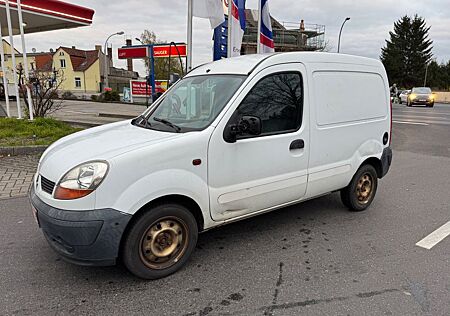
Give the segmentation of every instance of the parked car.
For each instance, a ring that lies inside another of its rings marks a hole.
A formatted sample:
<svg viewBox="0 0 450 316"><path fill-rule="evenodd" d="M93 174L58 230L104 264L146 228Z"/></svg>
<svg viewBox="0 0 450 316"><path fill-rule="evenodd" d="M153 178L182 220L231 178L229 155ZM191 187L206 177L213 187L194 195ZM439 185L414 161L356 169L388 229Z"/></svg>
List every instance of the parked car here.
<svg viewBox="0 0 450 316"><path fill-rule="evenodd" d="M376 194L379 179L388 173L392 157L390 145L392 128L388 79L383 65L377 60L341 54L296 52L279 54L250 55L226 59L198 67L174 85L140 116L134 119L93 128L70 135L56 142L47 149L41 158L30 194L34 213L50 246L66 260L83 265L110 265L121 259L127 268L138 277L149 279L161 278L175 272L185 264L194 250L199 232L334 192L339 190L343 204L351 211L362 211L370 206Z"/></svg>
<svg viewBox="0 0 450 316"><path fill-rule="evenodd" d="M426 87L414 87L409 95L407 101L407 106L411 106L413 105L420 104L425 105L429 107L433 107L435 102L435 97L430 88Z"/></svg>
<svg viewBox="0 0 450 316"><path fill-rule="evenodd" d="M411 90L402 90L399 96L399 103L402 104L407 102L408 96L411 92Z"/></svg>

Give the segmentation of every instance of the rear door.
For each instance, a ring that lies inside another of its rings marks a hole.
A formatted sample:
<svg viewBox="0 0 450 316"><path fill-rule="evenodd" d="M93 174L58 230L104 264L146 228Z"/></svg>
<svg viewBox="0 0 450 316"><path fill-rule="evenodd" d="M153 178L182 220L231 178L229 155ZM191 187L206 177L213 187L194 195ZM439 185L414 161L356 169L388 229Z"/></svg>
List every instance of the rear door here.
<svg viewBox="0 0 450 316"><path fill-rule="evenodd" d="M208 153L208 179L210 190L210 207L213 220L224 220L249 214L299 200L305 195L307 186L307 171L309 155L309 121L308 98L305 92L306 81L305 68L301 63L271 66L258 73L242 92L216 128L211 138ZM245 115L258 116L262 123L262 134L257 136L241 135L235 143L227 143L223 138L224 128Z"/></svg>

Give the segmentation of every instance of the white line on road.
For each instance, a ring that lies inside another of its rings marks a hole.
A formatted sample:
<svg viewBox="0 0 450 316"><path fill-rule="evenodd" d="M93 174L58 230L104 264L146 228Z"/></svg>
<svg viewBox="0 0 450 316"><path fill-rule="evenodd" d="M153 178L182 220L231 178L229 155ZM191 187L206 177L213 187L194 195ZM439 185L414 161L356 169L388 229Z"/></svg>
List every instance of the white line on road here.
<svg viewBox="0 0 450 316"><path fill-rule="evenodd" d="M450 221L449 221L418 242L415 245L426 249L430 249L433 247L449 235L450 235Z"/></svg>
<svg viewBox="0 0 450 316"><path fill-rule="evenodd" d="M427 126L430 124L419 122L404 121L400 121L394 120L392 121L393 123L404 124L419 125Z"/></svg>

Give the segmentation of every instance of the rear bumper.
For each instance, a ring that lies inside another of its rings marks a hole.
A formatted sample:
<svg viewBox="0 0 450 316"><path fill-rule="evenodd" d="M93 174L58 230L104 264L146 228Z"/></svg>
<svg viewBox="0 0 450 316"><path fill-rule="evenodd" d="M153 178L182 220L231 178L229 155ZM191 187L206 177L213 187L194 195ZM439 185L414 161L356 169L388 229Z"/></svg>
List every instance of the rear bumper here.
<svg viewBox="0 0 450 316"><path fill-rule="evenodd" d="M132 215L122 213L113 209L88 210L84 211L69 211L55 208L46 204L37 196L32 188L30 192L30 200L35 210L37 219L46 239L53 250L62 256L64 260L80 265L99 266L114 265L118 256L122 235Z"/></svg>
<svg viewBox="0 0 450 316"><path fill-rule="evenodd" d="M392 149L389 147L385 147L387 148L384 148L381 159L382 169L381 177L380 178L384 177L388 172L390 168L390 166L392 162L392 158L393 154L392 153Z"/></svg>

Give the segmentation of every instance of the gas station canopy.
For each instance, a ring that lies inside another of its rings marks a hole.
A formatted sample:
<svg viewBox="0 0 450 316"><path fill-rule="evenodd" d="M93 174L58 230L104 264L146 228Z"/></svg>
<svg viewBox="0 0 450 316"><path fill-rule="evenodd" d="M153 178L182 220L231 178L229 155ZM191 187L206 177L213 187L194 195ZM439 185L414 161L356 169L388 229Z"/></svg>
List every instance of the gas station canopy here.
<svg viewBox="0 0 450 316"><path fill-rule="evenodd" d="M31 33L48 31L60 29L66 29L90 25L92 22L94 10L65 2L56 0L22 0L21 3L23 17L24 29L24 33ZM4 9L0 11L0 18L3 35L8 34L6 11L6 0L0 0L0 8ZM19 25L17 14L11 14L14 35L20 34ZM9 3L12 12L17 11L17 0L10 0Z"/></svg>

